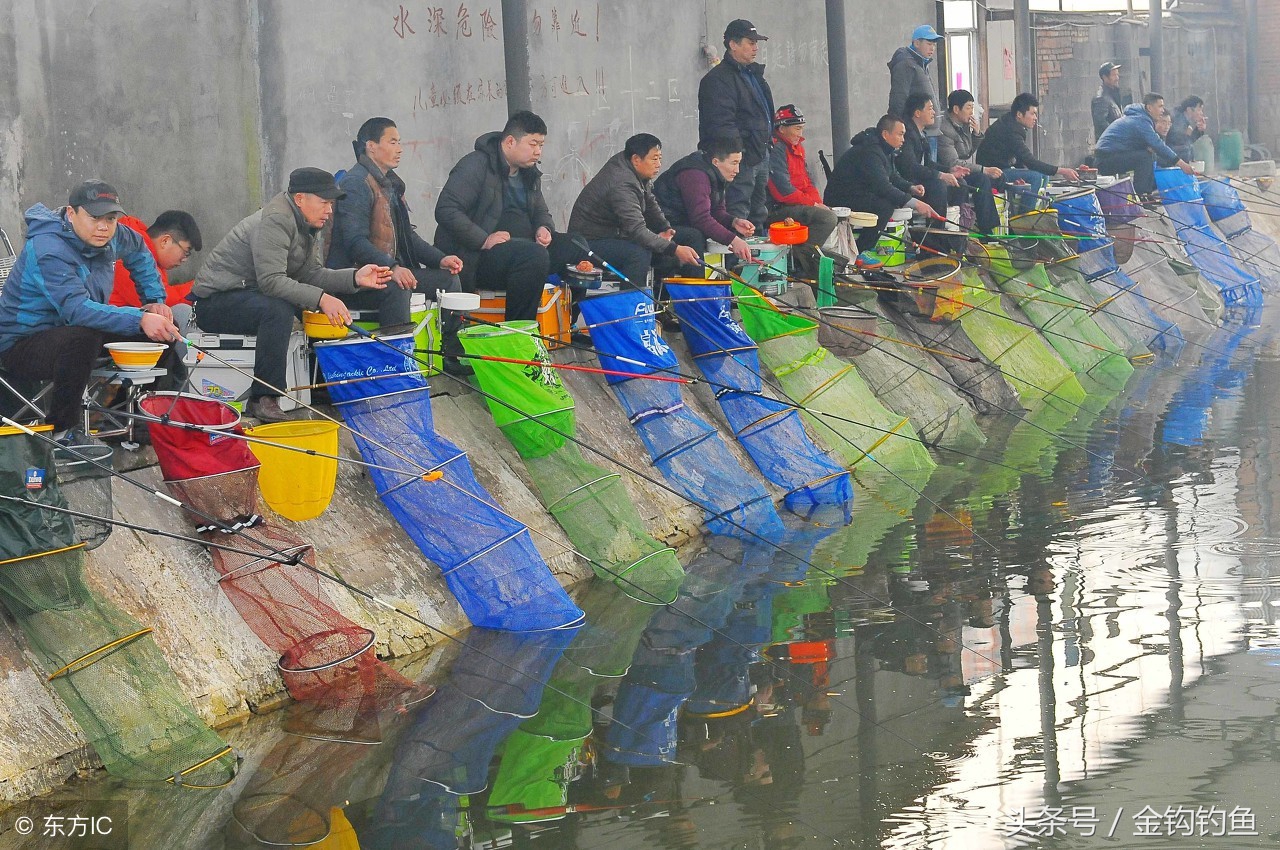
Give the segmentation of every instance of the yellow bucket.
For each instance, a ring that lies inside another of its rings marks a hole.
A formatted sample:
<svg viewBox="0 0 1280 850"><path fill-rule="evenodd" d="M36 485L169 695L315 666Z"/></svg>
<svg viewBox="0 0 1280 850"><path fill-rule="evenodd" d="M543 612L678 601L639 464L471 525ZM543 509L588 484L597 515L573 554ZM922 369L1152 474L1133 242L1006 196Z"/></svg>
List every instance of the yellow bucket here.
<svg viewBox="0 0 1280 850"><path fill-rule="evenodd" d="M249 436L280 445L251 442L250 447L260 462L259 483L263 500L277 513L291 521L305 521L319 516L327 509L335 490L338 461L332 457L338 455L338 426L336 422L302 420L260 425L245 431ZM318 457L302 453L299 449L317 452L331 457Z"/></svg>

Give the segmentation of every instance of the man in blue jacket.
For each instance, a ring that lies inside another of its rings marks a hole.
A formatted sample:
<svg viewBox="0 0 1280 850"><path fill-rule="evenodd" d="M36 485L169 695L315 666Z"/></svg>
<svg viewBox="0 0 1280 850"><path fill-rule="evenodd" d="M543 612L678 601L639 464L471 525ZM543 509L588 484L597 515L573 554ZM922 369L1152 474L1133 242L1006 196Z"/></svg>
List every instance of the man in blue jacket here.
<svg viewBox="0 0 1280 850"><path fill-rule="evenodd" d="M137 232L116 225L124 211L115 188L99 180L88 180L71 191L67 207L55 210L38 203L25 212L28 236L0 296L0 360L13 376L29 381L53 381L50 418L57 439L80 421L83 392L104 342L131 340L170 342L181 338L165 300L166 296L154 258ZM141 308L109 305L116 261L121 260L136 282L143 304Z"/></svg>
<svg viewBox="0 0 1280 850"><path fill-rule="evenodd" d="M1190 174L1194 173L1192 167L1167 145L1156 131L1154 124L1164 110L1164 97L1153 92L1145 95L1141 104L1131 104L1123 109L1123 116L1108 126L1097 143L1096 161L1099 174L1116 175L1132 171L1134 175L1134 189L1148 201L1156 188L1154 170L1157 160L1164 166L1175 166Z"/></svg>

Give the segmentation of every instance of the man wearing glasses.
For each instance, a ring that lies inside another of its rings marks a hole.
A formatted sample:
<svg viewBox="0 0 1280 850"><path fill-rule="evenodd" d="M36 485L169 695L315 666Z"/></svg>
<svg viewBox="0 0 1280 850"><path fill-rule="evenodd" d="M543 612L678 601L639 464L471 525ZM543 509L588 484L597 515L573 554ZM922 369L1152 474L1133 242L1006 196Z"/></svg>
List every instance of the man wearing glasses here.
<svg viewBox="0 0 1280 850"><path fill-rule="evenodd" d="M202 249L202 241L200 231L192 214L179 210L169 210L160 214L149 228L141 219L130 216L121 216L119 223L139 234L155 261L166 296L166 303L173 311L175 325L185 333L191 314L190 292L193 281L174 283L170 282L168 273L189 259L192 253ZM112 294L109 301L110 305L140 307L141 303L136 282L122 261L116 261Z"/></svg>

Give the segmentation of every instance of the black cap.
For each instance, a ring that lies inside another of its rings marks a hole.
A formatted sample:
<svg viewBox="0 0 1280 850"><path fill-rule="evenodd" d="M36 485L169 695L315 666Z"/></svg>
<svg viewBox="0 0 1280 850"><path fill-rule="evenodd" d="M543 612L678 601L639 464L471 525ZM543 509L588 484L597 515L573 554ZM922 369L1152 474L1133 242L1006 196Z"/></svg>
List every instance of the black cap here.
<svg viewBox="0 0 1280 850"><path fill-rule="evenodd" d="M766 36L759 34L756 28L750 21L743 19L736 19L727 25L724 36L725 41L749 38L758 41L764 41L769 39Z"/></svg>
<svg viewBox="0 0 1280 850"><path fill-rule="evenodd" d="M337 200L345 197L345 193L338 187L334 175L322 169L311 167L304 167L292 171L289 179L288 194L305 193L313 194L327 200Z"/></svg>
<svg viewBox="0 0 1280 850"><path fill-rule="evenodd" d="M1099 78L1106 78L1113 70L1117 70L1123 67L1121 64L1110 62L1106 62L1101 65L1099 69Z"/></svg>
<svg viewBox="0 0 1280 850"><path fill-rule="evenodd" d="M70 206L83 208L91 215L96 217L105 215L111 212L126 212L120 204L118 193L115 188L101 180L91 179L80 184L70 194L68 202Z"/></svg>

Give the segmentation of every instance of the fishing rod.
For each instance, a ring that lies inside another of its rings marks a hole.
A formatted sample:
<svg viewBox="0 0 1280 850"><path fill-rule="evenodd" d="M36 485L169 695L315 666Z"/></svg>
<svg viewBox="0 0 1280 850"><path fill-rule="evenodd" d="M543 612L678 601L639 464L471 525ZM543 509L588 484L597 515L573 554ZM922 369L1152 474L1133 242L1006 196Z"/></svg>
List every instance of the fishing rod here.
<svg viewBox="0 0 1280 850"><path fill-rule="evenodd" d="M610 376L636 377L650 380L683 384L698 384L698 379L672 376L638 375L628 372L571 364L556 363L551 361L536 361L485 355L456 353L449 356L488 362L498 362L519 365L542 367ZM370 376L317 383L288 388L288 392L340 386L384 379L391 377L399 377L407 373L396 373L388 375ZM419 353L442 356L445 352L435 349L414 349Z"/></svg>

